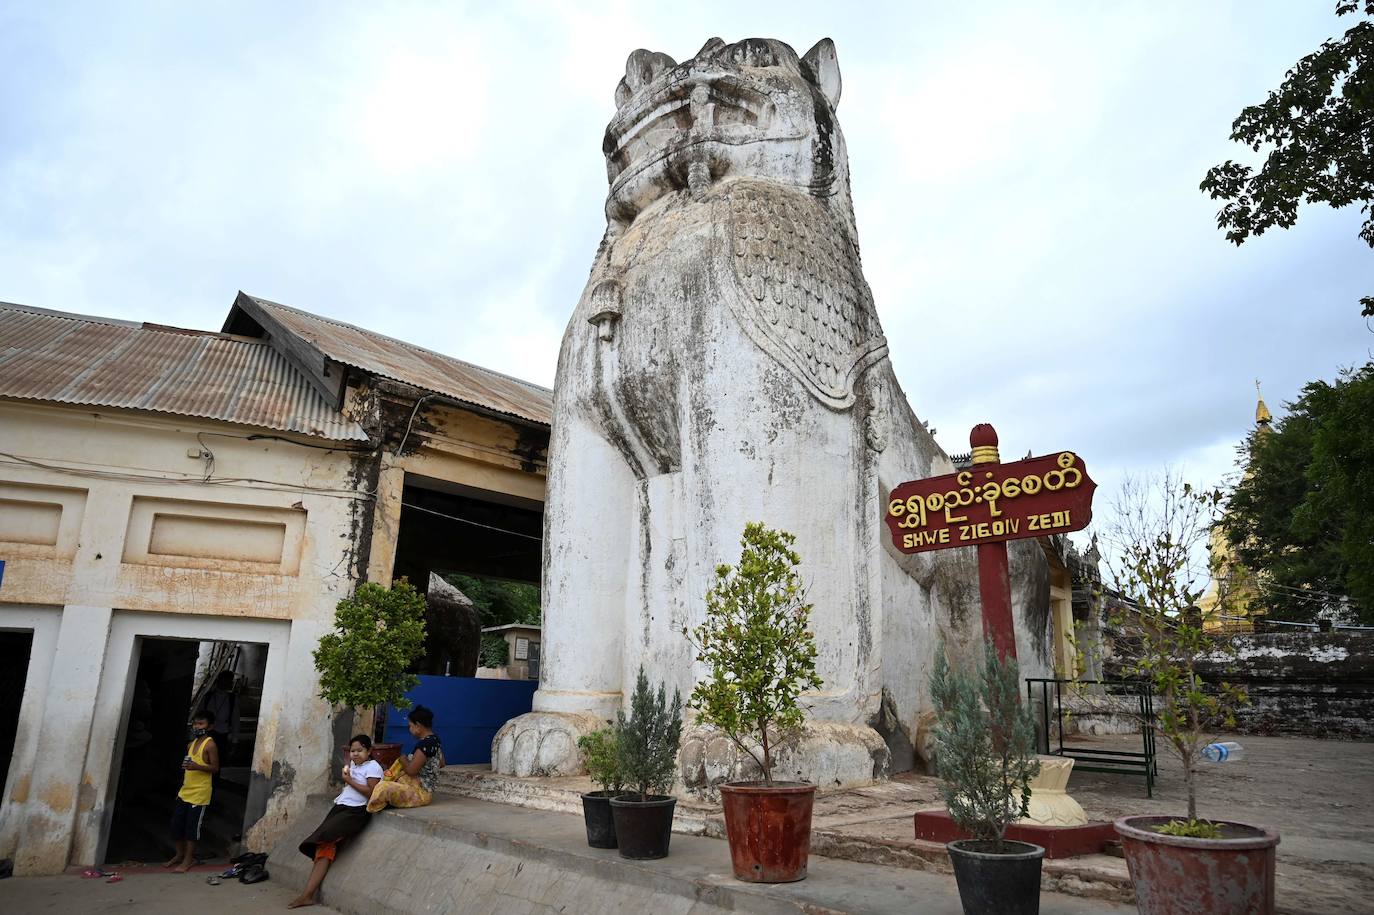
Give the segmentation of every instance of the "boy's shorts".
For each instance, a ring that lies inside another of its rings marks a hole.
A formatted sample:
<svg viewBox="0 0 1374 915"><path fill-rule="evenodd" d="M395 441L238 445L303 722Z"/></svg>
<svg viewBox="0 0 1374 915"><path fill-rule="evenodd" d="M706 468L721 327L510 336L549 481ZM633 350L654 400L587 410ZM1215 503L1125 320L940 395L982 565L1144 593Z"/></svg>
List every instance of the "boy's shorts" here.
<svg viewBox="0 0 1374 915"><path fill-rule="evenodd" d="M178 798L173 814L171 824L172 837L174 841L199 841L201 827L208 805L192 805Z"/></svg>

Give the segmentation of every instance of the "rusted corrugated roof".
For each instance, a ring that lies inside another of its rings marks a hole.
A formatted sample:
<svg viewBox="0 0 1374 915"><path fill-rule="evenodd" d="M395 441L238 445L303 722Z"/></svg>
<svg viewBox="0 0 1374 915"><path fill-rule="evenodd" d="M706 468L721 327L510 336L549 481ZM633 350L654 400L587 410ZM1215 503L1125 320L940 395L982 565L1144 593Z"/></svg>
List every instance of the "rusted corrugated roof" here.
<svg viewBox="0 0 1374 915"><path fill-rule="evenodd" d="M141 410L207 418L267 429L301 433L337 441L367 440L363 429L329 404L285 358L261 340L64 313L0 303L0 397Z"/></svg>
<svg viewBox="0 0 1374 915"><path fill-rule="evenodd" d="M547 426L552 420L552 390L361 328L306 312L278 303L244 294L240 300L246 299L287 330L334 361L456 399L475 406L510 415Z"/></svg>

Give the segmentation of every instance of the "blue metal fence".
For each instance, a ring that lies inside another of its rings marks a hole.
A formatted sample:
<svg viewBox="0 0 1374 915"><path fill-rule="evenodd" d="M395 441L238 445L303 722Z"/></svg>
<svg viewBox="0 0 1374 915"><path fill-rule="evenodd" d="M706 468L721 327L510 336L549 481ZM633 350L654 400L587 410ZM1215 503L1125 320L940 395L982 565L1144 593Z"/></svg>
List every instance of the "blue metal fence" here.
<svg viewBox="0 0 1374 915"><path fill-rule="evenodd" d="M434 712L434 730L441 739L448 764L471 764L490 763L491 742L497 732L508 720L531 710L533 695L539 683L534 680L506 680L435 676L420 676L420 685L406 694L411 703L425 706ZM384 733L386 741L401 744L407 752L414 742L407 729L407 711L389 709Z"/></svg>

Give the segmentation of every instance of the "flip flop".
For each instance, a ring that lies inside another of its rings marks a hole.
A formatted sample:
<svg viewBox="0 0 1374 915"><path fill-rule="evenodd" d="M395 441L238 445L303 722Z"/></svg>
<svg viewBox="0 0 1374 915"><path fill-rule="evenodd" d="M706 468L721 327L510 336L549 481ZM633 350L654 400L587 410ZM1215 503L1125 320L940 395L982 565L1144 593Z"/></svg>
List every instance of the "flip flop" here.
<svg viewBox="0 0 1374 915"><path fill-rule="evenodd" d="M105 882L109 884L117 883L122 881L123 877L117 873L109 874L109 878Z"/></svg>
<svg viewBox="0 0 1374 915"><path fill-rule="evenodd" d="M221 885L222 882L220 877L217 875L212 875L207 878L206 882L208 885L215 886Z"/></svg>

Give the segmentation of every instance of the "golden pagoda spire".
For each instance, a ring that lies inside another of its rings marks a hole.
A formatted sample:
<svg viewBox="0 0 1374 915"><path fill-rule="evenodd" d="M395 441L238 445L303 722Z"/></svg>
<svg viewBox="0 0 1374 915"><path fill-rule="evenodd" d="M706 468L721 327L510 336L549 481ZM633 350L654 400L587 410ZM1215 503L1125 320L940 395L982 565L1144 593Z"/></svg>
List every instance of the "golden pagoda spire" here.
<svg viewBox="0 0 1374 915"><path fill-rule="evenodd" d="M1255 415L1256 425L1267 430L1272 421L1272 415L1264 401L1262 395L1260 379L1255 379L1258 400Z"/></svg>

